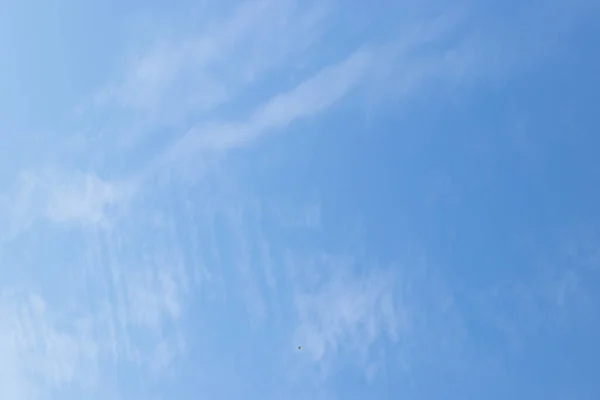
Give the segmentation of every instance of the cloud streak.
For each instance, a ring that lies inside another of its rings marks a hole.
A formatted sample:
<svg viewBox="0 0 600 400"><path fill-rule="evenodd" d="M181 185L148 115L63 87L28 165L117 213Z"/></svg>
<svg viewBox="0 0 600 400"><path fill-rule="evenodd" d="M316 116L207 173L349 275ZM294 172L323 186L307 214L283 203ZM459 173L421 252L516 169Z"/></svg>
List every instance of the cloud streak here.
<svg viewBox="0 0 600 400"><path fill-rule="evenodd" d="M165 163L172 163L189 157L195 153L205 151L222 151L241 147L258 138L263 134L271 130L284 127L298 119L308 117L327 109L339 100L358 84L367 71L370 61L370 53L366 50L359 50L341 63L324 69L289 92L280 94L276 96L258 108L246 122L239 124L226 123L210 125L194 129L182 137L167 153Z"/></svg>
<svg viewBox="0 0 600 400"><path fill-rule="evenodd" d="M416 96L441 82L451 88L511 72L523 49L492 34L479 38L466 13L421 18L398 29L389 39L356 40L342 50L330 51L334 44L327 23L335 19L334 6L302 5L293 1L243 2L226 16L208 17L201 30L164 37L130 57L121 77L97 92L78 117L84 133L68 135L67 161L55 161L46 168L31 166L22 171L15 186L2 197L0 247L4 272L32 269L0 291L0 379L0 397L10 399L42 398L70 387L97 391L99 398L129 391L144 395L153 384L173 372L189 350L190 308L198 307L200 294L226 307L238 300L254 325L279 328L272 336L278 340L289 334L309 354L308 369L323 366L332 373L342 360L350 360L372 378L381 363L380 348L392 348L394 361L407 367L435 364L440 353L450 359L467 348L464 317L457 309L456 293L432 270L415 262L384 268L369 258L358 260L338 248L323 250L316 238L310 250L281 238L308 227L314 237L334 232L321 205L294 212L299 207L256 198L224 172L228 154L257 145L270 134L281 133L294 123L323 115L357 93L379 103ZM566 307L582 280L580 270L575 278L565 273L548 290L557 306ZM62 246L29 263L28 249L41 248L40 238L61 237ZM208 179L181 183L179 166ZM134 378L123 384L115 374L116 370ZM201 171L199 165L225 160ZM83 160L78 168L71 167L73 159ZM588 262L597 264L594 253Z"/></svg>
<svg viewBox="0 0 600 400"><path fill-rule="evenodd" d="M220 16L203 18L204 28L199 32L178 35L174 38L160 37L149 47L127 64L122 78L96 94L87 110L92 112L109 113L112 121L117 115L119 123L109 125L109 135L117 135L116 140L122 146L133 146L160 126L180 127L181 120L193 117L201 117L215 111L218 107L231 102L241 93L272 70L288 63L296 61L300 54L316 40L326 13L324 5L315 6L307 4L301 7L294 1L277 1L266 0L252 3L242 3Z"/></svg>

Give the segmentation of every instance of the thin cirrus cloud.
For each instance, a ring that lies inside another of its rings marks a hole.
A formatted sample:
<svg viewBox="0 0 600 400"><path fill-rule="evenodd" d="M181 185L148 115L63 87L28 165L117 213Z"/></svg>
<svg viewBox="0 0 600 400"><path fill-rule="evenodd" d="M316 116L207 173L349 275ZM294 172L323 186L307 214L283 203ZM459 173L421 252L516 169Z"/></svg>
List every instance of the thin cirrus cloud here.
<svg viewBox="0 0 600 400"><path fill-rule="evenodd" d="M72 388L79 396L104 398L126 393L149 394L158 383L179 372L178 362L189 357L198 328L193 319L210 320L208 308L240 302L253 325L272 327L274 340L302 342L310 368L326 366L325 380L346 360L351 360L370 378L383 368L378 358L383 343L391 347L407 371L421 363L437 363L435 354L458 358L465 347L466 324L456 302L457 293L411 263L357 273L363 263L378 263L339 251L334 264L326 251L283 243L260 222L266 219L284 231L309 229L315 237L327 230L326 217L319 204L310 204L298 218L282 218L281 210L297 209L296 203L269 210L257 195L237 186L235 179L226 176L228 154L248 147L302 119L317 118L357 93L378 104L418 96L435 84L468 86L479 80L505 76L518 69L517 62L544 29L540 28L524 40L528 45L517 47L514 36L503 37L504 29L475 37L478 25L466 6L460 13L448 10L417 18L374 40L358 40L340 28L339 33L351 42L346 51L329 51L339 43L332 38L339 4L301 5L292 1L244 2L229 14L205 18L201 32L176 32L131 56L120 77L97 92L76 117L86 132L65 134L69 146L63 157L95 160L75 169L59 162L45 169L25 168L13 188L2 199L2 261L8 268L0 273L9 282L0 297L0 347L5 355L0 361L0 398L42 398ZM41 247L39 238L73 234L31 263L28 249ZM184 183L164 172L182 167L203 178ZM566 280L553 289L562 308L573 289ZM19 269L29 272L14 289L10 283ZM132 379L124 382L114 373L115 367ZM223 162L201 169L212 157ZM164 136L159 129L167 127L174 132ZM214 303L200 303L201 294ZM206 351L209 362L219 357ZM42 265L57 267L50 274ZM116 167L128 164L125 173Z"/></svg>
<svg viewBox="0 0 600 400"><path fill-rule="evenodd" d="M287 93L280 94L271 99L265 104L259 107L249 120L241 124L219 124L196 128L182 137L166 154L166 163L178 162L183 159L189 154L206 151L220 151L238 148L257 138L262 134L276 128L281 128L297 119L313 115L328 108L345 95L358 83L368 67L371 58L368 51L358 51L340 64L327 68Z"/></svg>
<svg viewBox="0 0 600 400"><path fill-rule="evenodd" d="M299 56L318 36L326 15L327 5L308 5L301 7L293 1L263 1L256 3L243 3L225 16L203 17L205 29L201 33L168 39L159 38L156 42L129 63L122 78L97 93L87 108L87 112L116 113L122 118L108 128L118 135L117 141L122 145L131 146L158 126L178 126L180 120L194 115L199 116L209 114L217 107L229 103L247 87L273 70L289 63L297 61Z"/></svg>

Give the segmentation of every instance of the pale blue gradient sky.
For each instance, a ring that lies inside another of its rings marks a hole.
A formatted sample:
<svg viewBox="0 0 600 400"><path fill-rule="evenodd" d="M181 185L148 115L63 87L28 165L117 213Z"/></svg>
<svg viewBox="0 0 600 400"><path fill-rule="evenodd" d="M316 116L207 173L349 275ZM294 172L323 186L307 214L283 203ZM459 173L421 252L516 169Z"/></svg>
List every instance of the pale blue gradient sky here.
<svg viewBox="0 0 600 400"><path fill-rule="evenodd" d="M361 2L272 0L208 2L98 2L11 0L0 3L0 399L595 399L599 397L600 321L600 113L600 2L591 0L523 1L437 1Z"/></svg>

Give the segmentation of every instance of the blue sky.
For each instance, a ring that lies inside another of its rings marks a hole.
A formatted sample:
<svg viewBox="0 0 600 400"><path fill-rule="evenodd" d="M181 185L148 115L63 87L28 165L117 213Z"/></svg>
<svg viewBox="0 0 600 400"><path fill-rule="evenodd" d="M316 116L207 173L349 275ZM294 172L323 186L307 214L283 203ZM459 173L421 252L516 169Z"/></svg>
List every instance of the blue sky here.
<svg viewBox="0 0 600 400"><path fill-rule="evenodd" d="M525 1L435 1L361 2L272 0L207 2L99 2L8 0L0 5L0 396L5 399L596 399L599 395L600 275L600 118L597 110L600 103L600 4L593 0Z"/></svg>

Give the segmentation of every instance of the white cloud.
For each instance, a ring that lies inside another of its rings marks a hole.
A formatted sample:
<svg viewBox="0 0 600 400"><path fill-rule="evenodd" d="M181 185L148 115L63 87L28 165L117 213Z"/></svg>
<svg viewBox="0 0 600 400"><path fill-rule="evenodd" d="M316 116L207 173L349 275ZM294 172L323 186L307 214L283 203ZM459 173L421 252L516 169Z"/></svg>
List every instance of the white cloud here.
<svg viewBox="0 0 600 400"><path fill-rule="evenodd" d="M338 64L324 69L289 92L277 95L259 107L245 123L238 124L230 123L219 123L198 127L187 133L170 148L166 155L164 162L170 163L187 159L200 151L220 151L237 148L255 140L270 130L283 127L300 118L304 118L325 110L345 95L358 84L367 71L371 60L371 56L369 50L359 50L342 62Z"/></svg>
<svg viewBox="0 0 600 400"><path fill-rule="evenodd" d="M293 260L293 270L294 304L296 316L294 338L311 360L309 370L319 370L320 378L326 378L343 368L351 366L362 372L366 380L372 380L392 366L401 369L396 379L409 379L412 372L430 368L455 368L457 360L462 359L468 348L461 311L457 307L453 290L442 277L436 268L430 267L424 258L413 251L405 251L404 263L399 260L393 265L383 267L371 262L367 258L359 259L353 256L318 256L312 261L301 258Z"/></svg>
<svg viewBox="0 0 600 400"><path fill-rule="evenodd" d="M168 149L156 161L144 160L141 167L152 176L164 167L194 159L200 160L194 164L210 164L215 154L254 143L265 134L324 111L342 99L363 82L368 92L361 92L367 103L380 105L391 100L406 99L431 82L443 82L452 86L506 73L520 49L509 38L504 43L496 30L485 37L474 37L473 23L466 18L467 14L446 10L438 17L420 16L398 28L386 42L356 43L341 61L331 63L331 57L322 57L319 71L299 83L297 78L292 76L302 61L315 56L307 50L326 29L324 22L334 18L328 7L311 5L302 7L293 0L281 2L267 0L256 4L242 3L233 12L205 18L202 31L189 34L178 33L160 38L149 49L145 49L126 67L121 79L97 95L90 113L83 115L83 120L97 121L96 112L101 116L102 144L86 151L105 152L104 156L121 158L130 154L121 145L134 146L128 150L133 151L141 138L151 136ZM269 91L257 90L258 95L249 95L255 81L267 84ZM166 126L173 130L175 134L159 138L160 128ZM268 76L275 71L279 84L274 94L271 88L274 81ZM218 110L218 106L227 104L227 119ZM290 81L298 84L291 90L282 90ZM107 112L110 118L102 117Z"/></svg>
<svg viewBox="0 0 600 400"><path fill-rule="evenodd" d="M293 62L318 36L321 30L319 25L327 14L325 5L300 4L292 0L277 1L263 0L251 3L244 2L222 15L211 14L202 17L201 30L192 33L160 37L148 48L135 55L126 66L122 77L95 95L87 111L112 113L109 131L121 145L132 146L152 130L164 125L179 128L181 120L193 116L201 116L232 100L247 87L284 62ZM114 124L114 116L118 116L118 122Z"/></svg>
<svg viewBox="0 0 600 400"><path fill-rule="evenodd" d="M519 262L524 265L520 280L500 283L490 288L485 288L471 300L481 322L487 324L501 334L511 351L521 352L528 342L539 337L563 337L584 325L591 326L590 322L597 321L597 310L600 299L594 286L598 281L598 268L589 262L594 259L593 253L598 251L598 239L592 234L580 235L578 230L566 229L566 240L562 239L543 240L539 237L528 237L526 249ZM487 350L494 354L506 348Z"/></svg>
<svg viewBox="0 0 600 400"><path fill-rule="evenodd" d="M81 230L81 234L88 237L82 242L66 242L58 252L69 251L80 256L85 261L75 269L66 264L56 272L57 279L42 280L47 275L40 265L42 276L28 274L25 287L19 291L11 290L11 282L4 283L0 295L0 348L6 346L5 357L0 358L0 370L12 371L0 378L0 397L10 399L45 398L49 394L68 388L74 390L90 390L100 395L113 383L114 376L111 372L116 364L127 370L139 371L140 376L158 377L170 370L176 360L184 354L186 341L180 326L187 302L188 277L186 268L177 257L168 234L156 232L165 245L152 248L144 247L143 242L147 237L131 231L127 221L110 230ZM20 268L19 264L5 266L8 270ZM29 288L39 288L39 295Z"/></svg>
<svg viewBox="0 0 600 400"><path fill-rule="evenodd" d="M496 49L503 40L482 40L456 35L455 41L440 40L447 34L463 29L455 16L415 21L399 31L397 40L354 47L336 62L325 56L310 77L298 80L296 76L308 59L307 50L323 32L323 20L330 17L325 7L302 8L295 1L246 2L227 17L213 19L202 32L160 38L148 49L143 49L126 68L122 77L95 95L92 106L79 116L95 139L70 143L92 159L123 159L159 127L173 127L179 140L160 139L158 167L204 162L213 155L255 144L262 136L328 110L362 85L369 86L378 100L387 89L397 98L405 98L428 83L470 81L475 77L505 72L517 57L502 61ZM88 246L76 249L67 241L61 252L83 253L84 264L78 266L87 295L86 303L73 296L74 309L31 290L21 297L5 292L0 300L0 397L10 399L37 398L62 385L94 385L109 377L114 362L157 375L169 369L185 351L186 339L182 328L193 280L204 266L187 264L173 227L175 210L152 205L165 189L148 183L143 194L136 178L108 181L92 170L62 168L49 170L28 169L20 175L16 189L2 199L1 238L13 238L40 218L59 226L76 227ZM303 276L310 284L295 286L294 299L297 319L296 339L316 363L326 363L352 353L371 378L378 365L373 358L379 340L402 345L401 352L419 358L414 352L423 348L430 358L436 349L459 342L460 323L453 312L452 297L427 279L403 281L378 272L355 276L349 264L328 276ZM262 321L272 310L263 289L282 294L285 283L274 266L287 250L271 245L261 229L249 229L243 217L230 212L225 204L229 227L233 232L229 247L248 311ZM284 209L288 226L323 227L321 208L314 207L296 215L289 207ZM553 299L566 305L577 286L565 285L581 280L570 280L551 288ZM239 196L239 191L223 189L224 183L210 199L200 198L198 208ZM277 87L250 99L243 97L275 71ZM27 282L42 289L74 278L57 270L55 282ZM227 118L218 112L219 107L232 103L236 116ZM217 261L224 250L214 243L205 245ZM140 153L141 165L152 164L156 154ZM216 206L202 222L213 226ZM134 173L153 179L156 168L146 175L135 166ZM259 246L261 256L253 258L251 246ZM205 276L215 275L216 265L203 271ZM151 225L157 214L162 214L161 225ZM136 207L122 211L127 202L135 200ZM258 257L266 266L256 270Z"/></svg>
<svg viewBox="0 0 600 400"><path fill-rule="evenodd" d="M3 204L1 217L6 221L2 228L1 237L8 238L13 237L23 230L29 228L38 218L60 223L99 227L108 226L111 221L111 214L126 204L131 197L133 189L130 185L106 181L91 173L69 170L62 171L49 169L40 171L25 171L19 174L16 186L12 192L5 193L1 199Z"/></svg>
<svg viewBox="0 0 600 400"><path fill-rule="evenodd" d="M0 361L0 370L11 371L7 375L1 374L0 396L9 399L25 399L46 397L43 392L71 384L76 378L78 385L92 385L96 378L97 348L96 343L87 336L87 332L78 329L72 324L61 324L42 298L34 294L21 294L4 292L0 296L0 346L5 347L5 356Z"/></svg>
<svg viewBox="0 0 600 400"><path fill-rule="evenodd" d="M399 331L409 329L407 320L400 321L397 314L407 310L399 310L393 286L381 276L374 276L365 277L347 276L334 276L315 291L298 294L295 301L299 320L296 336L298 342L303 344L305 351L309 352L315 361L322 361L326 356L333 357L340 353L354 353L366 359L375 341L382 338L387 339L393 343L398 340Z"/></svg>
<svg viewBox="0 0 600 400"><path fill-rule="evenodd" d="M123 212L132 195L131 186L105 182L95 175L65 170L53 170L35 174L31 172L23 173L18 182L16 193L6 197L5 218L12 223L3 233L7 242L0 243L3 260L3 283L0 289L0 339L7 350L0 362L0 369L12 372L1 377L0 397L10 399L44 398L62 390L91 390L95 393L105 393L115 376L111 373L115 363L126 369L139 370L141 375L161 376L185 350L185 339L180 327L181 317L184 312L189 286L189 267L183 264L180 246L168 225L157 226L148 216L156 208L136 202L137 207ZM52 242L51 248L38 242L40 237ZM51 237L24 234L39 231L43 234ZM37 219L46 223L38 226Z"/></svg>

